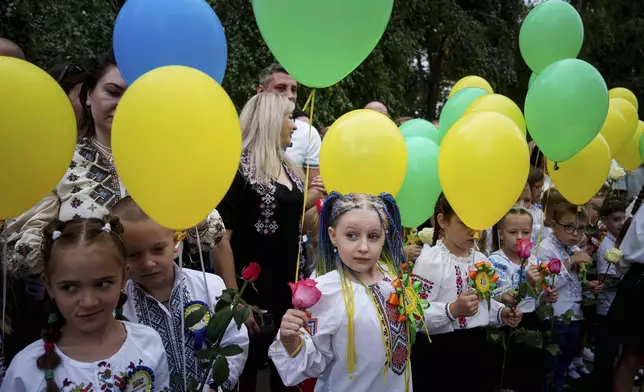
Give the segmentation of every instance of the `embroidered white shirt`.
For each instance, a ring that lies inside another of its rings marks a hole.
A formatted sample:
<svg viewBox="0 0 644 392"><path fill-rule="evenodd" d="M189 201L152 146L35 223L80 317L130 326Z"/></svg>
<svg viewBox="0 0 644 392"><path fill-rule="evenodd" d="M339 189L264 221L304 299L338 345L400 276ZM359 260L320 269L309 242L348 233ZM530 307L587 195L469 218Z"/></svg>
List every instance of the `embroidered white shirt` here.
<svg viewBox="0 0 644 392"><path fill-rule="evenodd" d="M609 277L617 277L618 275L616 265L607 262L604 256L605 252L611 249L615 248L615 244L616 238L611 233L607 232L599 246L596 254L597 266L597 272L601 278L606 272ZM599 292L596 308L598 314L606 316L617 293L613 291L605 291L600 293Z"/></svg>
<svg viewBox="0 0 644 392"><path fill-rule="evenodd" d="M475 262L488 261L485 255L479 252L471 251L471 255L467 257L459 257L452 254L445 246L442 241L438 241L436 245L428 249L424 249L414 265L413 274L414 281L421 281L421 297L429 301L431 306L425 312L425 319L430 335L453 332L454 330L475 328L489 325L498 326L502 324L501 317L501 311L504 305L492 298L488 311L488 303L482 299L479 305L479 311L472 317L453 317L448 306L469 289L469 282L468 271L473 267Z"/></svg>
<svg viewBox="0 0 644 392"><path fill-rule="evenodd" d="M119 351L110 358L90 363L77 361L67 356L56 347L56 351L62 362L54 370L55 383L62 392L121 390L132 390L132 383L143 382L142 386L148 385L151 389L143 388L135 390L151 390L155 392L171 391L169 387L170 376L166 356L159 334L154 330L146 326L128 322L123 322L127 332L127 336ZM15 356L8 369L0 392L46 392L46 385L44 371L37 368L36 361L44 352L44 341L38 340L28 346Z"/></svg>
<svg viewBox="0 0 644 392"><path fill-rule="evenodd" d="M309 378L317 378L315 392L344 392L363 391L376 392L405 391L405 374L409 347L406 334L406 324L397 322L397 308L387 302L390 294L394 292L391 279L387 279L371 286L365 287L358 283L352 283L354 298L354 344L356 355L356 376L351 380L347 370L347 347L348 343L347 314L342 294L340 275L336 270L317 278L317 288L323 293L320 301L309 310L312 314L312 336L302 330L304 344L298 355L291 359L278 338L270 347L269 354L286 386L294 386ZM390 336L384 336L378 313L385 317ZM383 341L386 341L391 353L391 366L386 368L386 354ZM372 296L378 304L376 308ZM418 339L428 338L419 335ZM386 371L386 382L383 375ZM409 391L413 391L410 384Z"/></svg>
<svg viewBox="0 0 644 392"><path fill-rule="evenodd" d="M205 303L212 312L225 287L221 278L213 274L206 273L204 278L203 272L183 268L182 272L175 264L175 280L167 308L154 298L148 294L137 284L129 279L126 284L126 292L128 299L124 307L124 315L129 319L153 328L160 333L167 355L171 377L180 377L184 374L199 380L202 373L194 353L203 347L196 348L193 333L185 329L183 334L181 328L185 310L188 305L198 301ZM243 324L239 330L233 320L229 325L222 340L222 346L233 345L239 345L244 351L236 356L226 357L228 361L230 370L228 382L221 387L229 389L235 385L246 363L249 343L248 332ZM183 382L171 381L173 392L183 392Z"/></svg>
<svg viewBox="0 0 644 392"><path fill-rule="evenodd" d="M551 233L538 247L535 247L533 251L540 263L548 264L551 258L561 260L561 272L555 277L555 287L557 290L558 298L557 302L553 303L554 313L557 317L563 315L567 310L572 309L574 313L574 320L579 320L583 319L582 314L581 302L582 298L582 284L578 279L577 270L569 271L565 267L564 262L569 260L571 255L581 250L576 246L570 247L566 246ZM551 282L554 276L550 276Z"/></svg>
<svg viewBox="0 0 644 392"><path fill-rule="evenodd" d="M511 290L519 289L521 283L526 281L526 274L530 266L536 266L537 262L536 257L532 256L526 262L522 274L521 271L521 265L516 264L509 259L502 250L498 250L490 255L489 259L492 263L499 277L497 284L497 288L494 293L495 296L499 296ZM527 295L517 306L524 314L534 312L536 308L536 299Z"/></svg>

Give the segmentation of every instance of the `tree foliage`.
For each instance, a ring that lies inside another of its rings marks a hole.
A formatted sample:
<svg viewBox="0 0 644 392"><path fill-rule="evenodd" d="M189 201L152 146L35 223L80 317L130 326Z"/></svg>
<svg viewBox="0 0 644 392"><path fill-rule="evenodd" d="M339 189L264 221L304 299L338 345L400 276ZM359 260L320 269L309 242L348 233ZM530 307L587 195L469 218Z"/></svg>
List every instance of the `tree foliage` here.
<svg viewBox="0 0 644 392"><path fill-rule="evenodd" d="M520 24L534 2L522 0L396 0L388 29L380 42L365 62L339 84L316 92L316 125L328 125L345 112L362 107L371 100L379 100L385 103L394 117L415 115L435 120L450 84L466 75L475 74L486 78L498 92L507 95L522 106L525 97L530 72L521 59L518 46ZM36 0L11 0L0 4L0 35L14 40L24 49L30 61L44 67L66 60L88 64L110 45L114 18L124 0L59 0L52 2ZM622 86L632 89L639 97L644 92L643 53L641 49L644 37L644 3L622 0L569 0L580 12L585 25L585 43L580 57L595 65L604 76L609 87ZM257 28L250 0L209 0L224 25L229 45L229 57L224 86L238 109L255 93L259 71L274 61ZM284 15L284 23L296 25L304 35L308 29L333 28L325 21L307 20L308 15ZM302 106L310 91L303 86L299 91L298 106Z"/></svg>

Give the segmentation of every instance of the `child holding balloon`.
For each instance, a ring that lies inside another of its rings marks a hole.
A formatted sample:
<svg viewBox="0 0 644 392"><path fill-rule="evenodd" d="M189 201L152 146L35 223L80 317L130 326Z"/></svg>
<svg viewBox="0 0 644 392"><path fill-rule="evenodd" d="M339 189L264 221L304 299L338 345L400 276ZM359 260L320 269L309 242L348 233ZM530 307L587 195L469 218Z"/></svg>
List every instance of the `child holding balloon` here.
<svg viewBox="0 0 644 392"><path fill-rule="evenodd" d="M467 227L455 213L445 196L441 194L436 204L434 217L437 225L434 236L436 245L421 254L413 269L413 276L416 281L421 283L421 297L430 301L430 312L425 313L425 321L431 335L432 343L420 338L412 350L413 381L417 389L421 390L441 379L453 381L450 391L492 391L495 377L491 377L488 372L497 370L490 369L489 358L484 354L489 353L487 340L483 327L490 325L500 326L505 324L516 327L520 322L522 314L518 308L514 311L493 299L487 302L480 297L482 293L470 288L470 270L479 262L490 262L483 254L474 250L475 242L475 231ZM477 374L463 377L463 368L454 364L461 363L465 357L469 363L476 364Z"/></svg>

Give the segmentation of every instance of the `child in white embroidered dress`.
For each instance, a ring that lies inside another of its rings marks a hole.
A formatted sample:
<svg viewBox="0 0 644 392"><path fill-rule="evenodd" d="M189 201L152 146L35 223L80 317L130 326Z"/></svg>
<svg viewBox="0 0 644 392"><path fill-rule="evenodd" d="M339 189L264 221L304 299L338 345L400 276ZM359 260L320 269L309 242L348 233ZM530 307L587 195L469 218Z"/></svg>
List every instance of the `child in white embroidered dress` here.
<svg viewBox="0 0 644 392"><path fill-rule="evenodd" d="M608 262L605 257L606 252L616 247L616 240L623 228L626 216L625 211L627 206L622 200L610 200L600 210L601 219L602 223L606 226L607 230L599 246L596 254L597 268L597 273L602 277L605 273L608 277L615 278L619 278L618 263ZM596 306L598 315L606 317L616 293L607 291L599 294L598 301Z"/></svg>
<svg viewBox="0 0 644 392"><path fill-rule="evenodd" d="M361 194L341 195L333 191L323 203L320 223L317 288L322 292L321 299L307 311L290 309L282 319L278 338L271 347L269 353L285 385L293 386L309 378L318 378L315 392L328 391L338 392L363 391L377 392L410 390L409 345L408 337L410 326L409 321L401 321L398 307L389 302L390 296L395 293L394 282L401 271L404 258L399 211L391 195L383 194L377 197ZM303 331L309 325L310 334Z"/></svg>
<svg viewBox="0 0 644 392"><path fill-rule="evenodd" d="M558 301L552 304L555 316L562 316L570 309L573 313L572 321L568 324L557 321L554 327L553 341L559 345L561 353L553 357L547 365L545 381L546 391L562 391L564 386L568 368L573 359L579 338L581 323L583 319L581 306L582 296L582 283L585 283L587 290L598 291L602 289L597 281L583 282L583 268L581 264L591 265L592 259L586 253L582 252L577 246L587 228L588 216L585 210L566 201L561 201L553 207L551 226L553 232L534 250L539 262L547 264L554 259L561 261L561 271L558 276L554 277L558 296ZM554 377L550 374L554 370Z"/></svg>
<svg viewBox="0 0 644 392"><path fill-rule="evenodd" d="M160 226L144 213L129 195L121 200L112 208L112 214L120 218L125 230L124 235L130 279L126 282L126 290L129 300L124 307L124 315L132 320L156 329L160 333L169 361L172 391L177 392L184 391L184 377L201 380L203 374L195 355L203 346L203 331L196 332L186 329L182 331L182 324L186 310L192 306L204 306L214 311L215 306L225 287L223 281L216 275L188 269L181 269L174 263L175 243L175 232ZM223 385L210 385L215 390L219 387L225 390L230 390L235 386L246 362L249 341L247 329L243 324L240 330L231 321L222 341L222 346L237 344L245 351L240 354L227 358L230 368L229 380ZM211 237L220 230L209 230L207 221L198 234L204 242L217 242Z"/></svg>
<svg viewBox="0 0 644 392"><path fill-rule="evenodd" d="M481 374L485 374L489 361L483 354L488 351L486 337L483 328L488 325L498 326L503 324L518 325L521 319L520 309L514 311L492 298L490 304L478 297L474 290L469 288L468 272L475 262L487 261L487 257L473 249L475 242L475 231L467 227L454 212L442 193L436 204L435 213L435 220L438 226L435 233L436 246L422 252L413 269L414 279L422 283L421 297L430 301L430 311L425 312L425 321L432 337L432 343L426 343L426 339L419 338L417 344L413 346L412 360L414 380L414 385L426 387L438 379L453 380L449 391L491 390L493 380L489 377L462 377L462 367L454 365L467 357L469 362L477 364Z"/></svg>
<svg viewBox="0 0 644 392"><path fill-rule="evenodd" d="M44 229L43 272L45 286L51 298L49 322L42 332L42 339L28 346L14 358L8 370L0 392L67 392L83 390L105 391L115 389L124 390L170 391L168 366L161 339L156 331L146 326L123 321L122 307L127 298L121 291L125 281L125 248L122 238L122 228L117 217L108 217L104 220L94 218L52 222Z"/></svg>
<svg viewBox="0 0 644 392"><path fill-rule="evenodd" d="M518 307L523 314L522 326L529 330L540 330L540 323L535 313L536 301L534 296L542 290L536 287L540 279L536 257L530 254L534 244L530 240L533 226L532 221L533 217L530 211L522 207L513 207L494 228L494 238L495 250L489 257L500 279L497 283L497 289L494 294L497 299L511 307ZM507 346L503 387L521 392L526 391L541 391L541 385L543 370L543 363L540 349L534 349L518 342L512 342ZM540 304L556 302L557 297L556 289L547 287L539 297ZM521 295L522 299L517 305L517 295ZM498 242L502 248L498 249Z"/></svg>

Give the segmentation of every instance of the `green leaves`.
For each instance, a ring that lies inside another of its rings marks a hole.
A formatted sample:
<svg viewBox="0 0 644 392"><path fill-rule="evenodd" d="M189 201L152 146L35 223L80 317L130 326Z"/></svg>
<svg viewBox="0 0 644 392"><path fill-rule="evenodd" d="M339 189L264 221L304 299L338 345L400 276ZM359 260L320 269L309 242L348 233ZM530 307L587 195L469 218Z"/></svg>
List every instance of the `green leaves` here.
<svg viewBox="0 0 644 392"><path fill-rule="evenodd" d="M229 369L229 365L227 360L225 356L221 356L216 359L213 369L213 375L214 381L216 385L223 385L228 379L230 370Z"/></svg>
<svg viewBox="0 0 644 392"><path fill-rule="evenodd" d="M542 349L544 341L542 333L539 331L530 330L526 330L524 333L525 343L530 346L535 348Z"/></svg>
<svg viewBox="0 0 644 392"><path fill-rule="evenodd" d="M209 342L216 342L220 341L228 326L232 320L233 316L233 311L229 308L224 308L218 312L217 311L208 324L206 332L206 336Z"/></svg>
<svg viewBox="0 0 644 392"><path fill-rule="evenodd" d="M250 313L250 309L247 307L243 307L243 308L234 310L234 319L238 329L240 329L242 324L249 318Z"/></svg>
<svg viewBox="0 0 644 392"><path fill-rule="evenodd" d="M549 355L555 356L560 353L561 353L561 351L558 345L559 344L553 343L546 345L546 351L551 354Z"/></svg>

